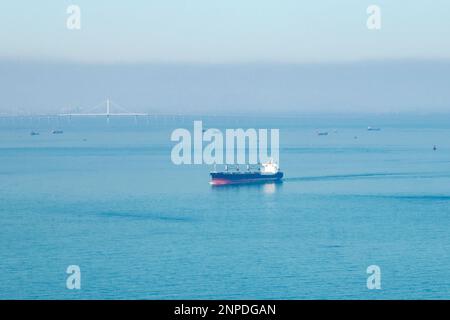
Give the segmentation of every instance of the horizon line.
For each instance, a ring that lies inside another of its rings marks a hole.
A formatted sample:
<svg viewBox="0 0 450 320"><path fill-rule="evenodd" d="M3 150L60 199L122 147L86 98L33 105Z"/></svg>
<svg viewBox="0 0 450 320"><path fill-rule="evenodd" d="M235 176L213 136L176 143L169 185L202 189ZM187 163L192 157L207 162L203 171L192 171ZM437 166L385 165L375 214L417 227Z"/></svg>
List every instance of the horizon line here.
<svg viewBox="0 0 450 320"><path fill-rule="evenodd" d="M182 117L253 117L257 118L268 117L268 116L276 118L314 116L351 116L355 117L364 116L409 116L407 115L418 116L450 115L450 109L448 110L443 110L423 111L419 110L407 111L369 111L365 112L343 111L338 112L316 111L286 112L281 112L273 113L269 112L247 113L238 113L234 112L229 114L225 113L183 113L173 112L169 113L161 112L135 113L126 114L126 113L119 114L111 113L110 116L127 117L146 117L159 116ZM23 118L26 117L62 117L60 118L71 116L79 118L86 118L105 117L109 115L105 113L91 114L86 114L82 113L78 114L74 113L31 113L21 114L4 112L0 112L0 118L13 117Z"/></svg>
<svg viewBox="0 0 450 320"><path fill-rule="evenodd" d="M81 60L66 58L52 58L18 57L0 56L0 63L14 63L37 64L71 65L102 66L140 66L144 65L153 66L239 66L294 66L317 65L345 65L369 63L377 64L388 63L450 63L450 57L437 57L415 58L410 57L400 58L393 57L391 58L363 58L343 60L333 60L323 61L319 60L301 61L283 61L269 60L235 61L168 61L164 60L156 61L130 61L126 60L108 61L110 60L100 61Z"/></svg>

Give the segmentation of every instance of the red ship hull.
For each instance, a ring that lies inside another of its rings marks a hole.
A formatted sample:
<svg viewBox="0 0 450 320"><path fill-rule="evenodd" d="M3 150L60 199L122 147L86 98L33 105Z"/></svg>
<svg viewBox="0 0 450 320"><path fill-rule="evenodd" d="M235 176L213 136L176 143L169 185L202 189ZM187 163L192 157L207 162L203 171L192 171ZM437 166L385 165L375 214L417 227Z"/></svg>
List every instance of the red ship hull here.
<svg viewBox="0 0 450 320"><path fill-rule="evenodd" d="M279 181L283 178L283 173L279 172L275 174L262 174L258 172L254 173L247 173L231 172L233 173L223 172L217 173L213 172L215 173L211 173L211 180L210 184L215 186L235 184L244 184L255 183L274 182Z"/></svg>

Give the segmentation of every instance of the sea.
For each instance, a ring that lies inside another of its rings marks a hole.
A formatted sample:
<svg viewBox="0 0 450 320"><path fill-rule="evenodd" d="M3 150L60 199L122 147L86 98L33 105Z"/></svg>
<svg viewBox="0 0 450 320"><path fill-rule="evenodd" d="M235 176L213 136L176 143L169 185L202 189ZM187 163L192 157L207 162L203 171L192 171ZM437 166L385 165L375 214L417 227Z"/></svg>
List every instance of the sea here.
<svg viewBox="0 0 450 320"><path fill-rule="evenodd" d="M287 116L187 116L111 117L108 122L104 117L0 117L0 299L450 299L450 115L407 114L341 115L311 114ZM257 128L280 129L280 167L286 177L281 183L214 187L209 184L210 165L175 165L171 160L171 133L178 128L193 130L193 120L202 120L204 128ZM68 266L79 266L79 289L70 289ZM379 286L371 286L374 275L370 266L376 266ZM53 134L52 130L62 130L63 134ZM381 129L369 131L368 126ZM32 130L40 135L29 135Z"/></svg>

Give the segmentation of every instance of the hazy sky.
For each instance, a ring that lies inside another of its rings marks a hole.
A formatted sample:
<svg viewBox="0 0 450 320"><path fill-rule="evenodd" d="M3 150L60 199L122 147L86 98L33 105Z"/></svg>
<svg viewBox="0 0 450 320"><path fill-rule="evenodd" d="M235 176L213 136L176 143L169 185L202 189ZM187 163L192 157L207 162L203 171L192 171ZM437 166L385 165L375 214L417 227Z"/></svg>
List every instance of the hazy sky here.
<svg viewBox="0 0 450 320"><path fill-rule="evenodd" d="M0 112L58 112L64 109L93 105L108 97L134 111L227 113L235 112L355 112L450 111L450 0L323 0L311 1L289 0L157 0L116 1L112 0L42 0L38 1L2 0L0 7ZM368 16L366 9L374 3L381 8L381 30L368 30L366 23ZM81 30L67 30L67 6L77 4L81 10Z"/></svg>
<svg viewBox="0 0 450 320"><path fill-rule="evenodd" d="M315 1L281 0L138 0L131 1L115 0L42 0L38 1L20 0L5 0L0 2L0 56L39 59L65 59L94 62L198 62L202 63L243 62L271 62L294 63L316 61L336 62L366 59L411 58L427 59L434 58L450 58L450 2L446 0L319 0ZM366 10L370 4L380 5L382 16L382 28L378 31L368 30L366 26L367 15ZM81 9L81 30L70 30L66 28L67 6L76 3Z"/></svg>

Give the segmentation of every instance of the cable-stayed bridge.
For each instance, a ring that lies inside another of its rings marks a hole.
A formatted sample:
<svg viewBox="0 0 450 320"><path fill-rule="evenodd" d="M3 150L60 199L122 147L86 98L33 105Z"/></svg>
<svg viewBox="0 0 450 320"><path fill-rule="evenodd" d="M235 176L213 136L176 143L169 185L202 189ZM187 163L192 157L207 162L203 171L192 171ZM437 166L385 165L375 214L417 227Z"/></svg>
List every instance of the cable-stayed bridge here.
<svg viewBox="0 0 450 320"><path fill-rule="evenodd" d="M89 110L85 112L81 112L61 113L57 115L62 116L104 116L108 117L113 116L148 116L148 113L141 113L129 112L128 110L114 102L109 99L105 100L107 101L103 101L94 107ZM105 108L104 111L98 110L101 108Z"/></svg>
<svg viewBox="0 0 450 320"><path fill-rule="evenodd" d="M102 118L102 117L106 118L106 122L109 124L112 117L133 117L136 124L139 118L145 118L147 124L154 123L158 124L160 123L164 124L173 121L180 121L184 122L186 117L191 116L181 113L164 113L156 112L152 113L132 112L110 99L107 99L102 101L93 107L89 107L85 108L81 107L69 108L62 108L59 113L34 113L28 110L24 110L18 107L11 108L10 112L0 112L0 120L3 124L6 121L13 123L27 122L29 124L40 123L45 120L49 123L56 121L59 123L60 119L66 118L70 123L72 118L95 117Z"/></svg>
<svg viewBox="0 0 450 320"><path fill-rule="evenodd" d="M139 118L146 118L146 123L156 122L156 124L163 123L169 123L174 121L181 122L191 119L193 120L207 117L211 118L215 118L223 116L230 118L239 117L239 115L228 114L224 115L217 114L189 113L178 112L168 113L155 112L151 113L132 112L108 98L102 101L93 107L87 108L80 107L70 108L61 108L59 113L38 113L18 107L10 108L9 112L0 111L0 119L2 122L10 120L13 123L22 121L26 121L31 124L36 122L39 123L43 120L49 123L53 121L60 121L58 120L66 117L70 123L72 117L105 117L108 124L111 117L134 117L136 124ZM255 117L252 113L251 118Z"/></svg>

